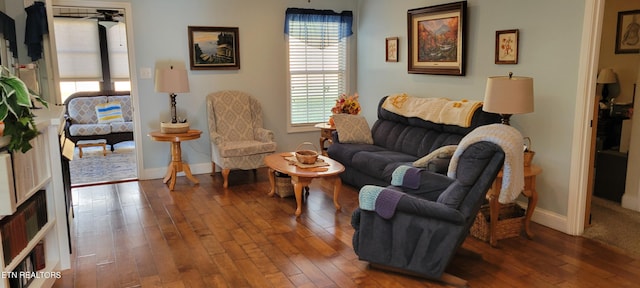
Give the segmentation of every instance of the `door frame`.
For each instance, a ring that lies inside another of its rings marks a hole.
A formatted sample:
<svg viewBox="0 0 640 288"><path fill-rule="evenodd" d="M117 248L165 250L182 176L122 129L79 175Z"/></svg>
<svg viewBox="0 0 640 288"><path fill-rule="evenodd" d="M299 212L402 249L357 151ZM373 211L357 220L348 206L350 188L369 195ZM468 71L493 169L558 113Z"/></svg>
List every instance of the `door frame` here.
<svg viewBox="0 0 640 288"><path fill-rule="evenodd" d="M586 0L585 5L582 38L578 75L575 115L574 119L573 144L568 198L567 222L566 233L573 235L579 235L583 233L591 200L590 175L593 169L590 164L592 160L592 137L596 136L593 132L592 125L596 125L598 119L594 119L593 106L596 99L596 83L602 27L605 0Z"/></svg>
<svg viewBox="0 0 640 288"><path fill-rule="evenodd" d="M130 92L133 109L133 113L134 131L133 135L135 146L135 151L137 167L136 175L139 180L143 173L143 157L142 150L137 143L141 143L141 130L140 117L139 104L137 76L135 56L134 33L132 17L132 8L130 3L122 2L88 1L84 0L56 0L45 2L47 13L49 27L53 27L53 6L67 6L89 8L121 9L125 11L124 15L126 26L128 57L131 88ZM52 74L53 83L59 83L60 79L58 69L57 51L55 43L55 29L49 29L49 52L51 56L49 64L50 68L48 71ZM55 91L56 100L60 98L58 88L56 87L51 91Z"/></svg>

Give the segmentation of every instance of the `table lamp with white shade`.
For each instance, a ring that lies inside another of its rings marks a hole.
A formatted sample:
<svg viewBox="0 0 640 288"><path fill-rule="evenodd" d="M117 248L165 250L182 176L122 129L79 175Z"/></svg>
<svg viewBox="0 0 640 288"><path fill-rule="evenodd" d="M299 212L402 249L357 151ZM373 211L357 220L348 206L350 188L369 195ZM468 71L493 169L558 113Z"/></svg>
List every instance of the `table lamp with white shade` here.
<svg viewBox="0 0 640 288"><path fill-rule="evenodd" d="M184 69L174 68L172 65L170 68L156 69L155 86L155 91L160 92L169 93L170 99L171 123L161 122L161 130L165 133L183 133L189 130L189 126L188 122L179 122L177 117L176 108L176 93L186 93L190 91L188 79L186 70Z"/></svg>

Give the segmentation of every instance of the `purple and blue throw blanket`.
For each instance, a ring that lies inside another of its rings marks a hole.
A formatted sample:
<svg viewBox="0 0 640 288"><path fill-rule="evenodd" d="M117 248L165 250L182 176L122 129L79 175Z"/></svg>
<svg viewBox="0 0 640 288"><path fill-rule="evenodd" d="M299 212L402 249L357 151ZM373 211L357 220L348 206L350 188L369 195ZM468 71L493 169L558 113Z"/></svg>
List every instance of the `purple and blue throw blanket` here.
<svg viewBox="0 0 640 288"><path fill-rule="evenodd" d="M361 210L375 211L380 216L385 219L391 219L395 213L397 205L400 200L405 194L403 192L388 188L381 187L373 185L364 185L359 192L359 205Z"/></svg>
<svg viewBox="0 0 640 288"><path fill-rule="evenodd" d="M412 166L403 165L396 168L392 174L392 178L391 185L397 186L401 186L407 188L414 189L418 189L420 184L420 173L424 171L424 169L417 168Z"/></svg>

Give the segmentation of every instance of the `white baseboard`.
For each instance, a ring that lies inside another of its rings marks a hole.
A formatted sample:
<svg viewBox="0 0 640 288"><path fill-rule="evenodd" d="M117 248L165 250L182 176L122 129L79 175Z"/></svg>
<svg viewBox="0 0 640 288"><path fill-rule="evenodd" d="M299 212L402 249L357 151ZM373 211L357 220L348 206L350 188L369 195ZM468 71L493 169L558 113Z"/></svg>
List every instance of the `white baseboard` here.
<svg viewBox="0 0 640 288"><path fill-rule="evenodd" d="M548 210L536 207L533 215L531 221L535 222L539 224L564 233L569 234L568 232L567 217ZM518 204L522 207L527 207L527 203L518 201Z"/></svg>
<svg viewBox="0 0 640 288"><path fill-rule="evenodd" d="M138 179L143 180L160 179L165 177L167 169L167 167L163 167L159 168L155 168L145 169L142 171L142 175L139 175ZM210 162L206 163L189 164L189 166L193 175L202 174L211 174L212 167ZM180 176L184 176L184 172L180 172L176 175Z"/></svg>

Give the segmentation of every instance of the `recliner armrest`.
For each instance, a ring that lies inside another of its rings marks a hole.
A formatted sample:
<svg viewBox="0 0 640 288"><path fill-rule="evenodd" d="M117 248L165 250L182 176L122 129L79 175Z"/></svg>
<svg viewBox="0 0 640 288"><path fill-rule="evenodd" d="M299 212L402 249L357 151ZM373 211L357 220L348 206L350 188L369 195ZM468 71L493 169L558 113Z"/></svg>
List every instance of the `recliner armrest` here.
<svg viewBox="0 0 640 288"><path fill-rule="evenodd" d="M433 218L453 223L457 225L461 225L465 223L464 215L458 210L449 207L441 203L422 199L408 194L400 199L396 208L396 212L402 212L428 218Z"/></svg>

